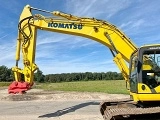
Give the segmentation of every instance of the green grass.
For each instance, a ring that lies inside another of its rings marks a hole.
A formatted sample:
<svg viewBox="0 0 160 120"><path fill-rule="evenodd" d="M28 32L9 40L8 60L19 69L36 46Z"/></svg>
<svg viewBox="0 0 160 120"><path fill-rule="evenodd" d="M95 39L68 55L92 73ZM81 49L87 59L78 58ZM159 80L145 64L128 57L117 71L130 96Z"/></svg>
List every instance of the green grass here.
<svg viewBox="0 0 160 120"><path fill-rule="evenodd" d="M71 91L88 92L98 92L114 94L128 94L130 93L126 90L125 85L126 87L125 82L124 80L110 80L104 81L104 80L102 81L86 81L74 82L70 82L54 83L35 83L37 84L33 87L35 88L42 89L50 91L55 91L53 90L60 91ZM0 87L5 87L9 86L11 82L0 82Z"/></svg>
<svg viewBox="0 0 160 120"><path fill-rule="evenodd" d="M123 80L109 80L107 81L86 81L74 82L70 82L54 83L39 83L34 87L37 88L42 89L50 91L56 90L59 91L71 91L88 92L100 92L114 94L129 94L126 88L125 89L126 84L125 86L125 81Z"/></svg>
<svg viewBox="0 0 160 120"><path fill-rule="evenodd" d="M6 87L10 85L12 83L10 82L0 82L0 87Z"/></svg>

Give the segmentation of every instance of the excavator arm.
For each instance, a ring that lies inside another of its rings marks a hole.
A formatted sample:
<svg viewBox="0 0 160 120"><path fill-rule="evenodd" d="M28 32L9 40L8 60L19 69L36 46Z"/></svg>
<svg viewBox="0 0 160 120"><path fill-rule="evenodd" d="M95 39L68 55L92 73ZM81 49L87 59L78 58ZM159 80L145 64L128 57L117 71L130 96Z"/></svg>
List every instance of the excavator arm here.
<svg viewBox="0 0 160 120"><path fill-rule="evenodd" d="M16 56L16 65L12 70L14 71L15 79L17 82L21 81L21 73L22 75L23 73L25 82L29 83L31 86L33 83L33 78L35 70L39 67L35 64L35 55L36 45L37 29L42 30L67 34L71 34L72 35L85 37L98 42L104 45L110 49L114 57L114 59L113 59L122 73L122 74L126 81L128 80L128 76L129 72L126 62L128 63L130 59L131 54L135 51L137 50L137 48L135 44L133 44L127 36L115 26L105 21L96 19L94 18L87 18L79 17L57 11L52 12L39 9L31 7L27 4L22 12L20 18L18 28L19 32L18 33L17 45ZM32 14L33 9L34 10L43 12L54 15L52 16L54 17L46 17L40 14ZM18 62L20 59L20 52L22 51L23 62L24 68L22 69L18 68Z"/></svg>

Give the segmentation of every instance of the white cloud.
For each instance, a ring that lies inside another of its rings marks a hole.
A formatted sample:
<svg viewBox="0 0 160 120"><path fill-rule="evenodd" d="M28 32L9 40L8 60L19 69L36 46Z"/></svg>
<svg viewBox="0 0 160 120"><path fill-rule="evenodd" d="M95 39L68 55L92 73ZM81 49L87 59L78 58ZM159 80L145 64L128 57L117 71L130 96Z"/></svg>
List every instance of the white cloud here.
<svg viewBox="0 0 160 120"><path fill-rule="evenodd" d="M54 50L58 49L56 50L63 50L63 47L70 49L75 49L83 47L91 46L92 45L97 44L97 42L89 39L88 38L78 37L80 36L67 35L55 33L51 33L53 34L41 34L37 39L37 46L38 50L43 49L43 51L47 50L47 48L50 49L48 48L53 48Z"/></svg>
<svg viewBox="0 0 160 120"><path fill-rule="evenodd" d="M1 50L0 54L1 58L0 59L0 64L3 65L4 65L10 68L14 66L15 64L15 58L16 50L15 52L16 45L15 47L15 42L11 42L9 39L10 42L6 43L1 43L0 48L0 52Z"/></svg>
<svg viewBox="0 0 160 120"><path fill-rule="evenodd" d="M68 11L69 11L73 14L80 16L87 17L98 17L102 18L102 15L104 19L105 17L105 19L110 17L114 15L121 10L125 9L127 7L131 4L131 2L127 0L123 0L119 1L115 0L104 0L106 1L95 0L89 1L91 0L78 0L80 1L73 0L69 0L71 1L67 1L67 7Z"/></svg>
<svg viewBox="0 0 160 120"><path fill-rule="evenodd" d="M160 17L159 11L160 11L159 2L151 1L139 0L135 2L134 3L133 1L131 6L121 13L119 19L120 19L120 23L119 27L128 34L134 36L141 34L142 35L146 33L146 34L150 32L150 33L156 29L160 29L160 19L156 19Z"/></svg>
<svg viewBox="0 0 160 120"><path fill-rule="evenodd" d="M120 29L124 29L126 31L131 30L135 29L133 30L137 29L136 30L138 29L145 24L145 21L142 19L138 19L140 20L132 20L125 23L123 23L120 25Z"/></svg>

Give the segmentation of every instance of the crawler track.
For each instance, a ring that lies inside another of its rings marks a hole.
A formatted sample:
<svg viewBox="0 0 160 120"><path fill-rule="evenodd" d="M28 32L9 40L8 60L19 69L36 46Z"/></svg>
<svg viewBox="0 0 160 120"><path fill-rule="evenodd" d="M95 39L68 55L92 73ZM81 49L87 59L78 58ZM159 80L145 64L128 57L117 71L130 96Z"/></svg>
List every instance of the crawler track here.
<svg viewBox="0 0 160 120"><path fill-rule="evenodd" d="M154 107L144 108L140 108L136 107L134 103L131 102L133 101L127 100L118 100L114 101L106 101L101 103L100 107L100 111L104 119L105 120L123 120L121 119L126 120L160 120L160 107Z"/></svg>

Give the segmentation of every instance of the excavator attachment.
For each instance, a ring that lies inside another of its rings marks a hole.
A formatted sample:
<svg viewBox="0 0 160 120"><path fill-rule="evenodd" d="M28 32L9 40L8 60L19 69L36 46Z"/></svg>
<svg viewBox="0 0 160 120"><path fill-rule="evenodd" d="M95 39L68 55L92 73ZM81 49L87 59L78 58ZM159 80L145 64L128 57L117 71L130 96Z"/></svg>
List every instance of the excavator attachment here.
<svg viewBox="0 0 160 120"><path fill-rule="evenodd" d="M143 108L139 106L132 101L130 100L123 99L121 100L115 100L109 101L105 101L100 104L100 111L104 119L105 120L160 120L160 108L159 106L155 107L145 107Z"/></svg>
<svg viewBox="0 0 160 120"><path fill-rule="evenodd" d="M11 83L8 88L8 93L11 94L11 93L14 94L20 93L23 94L24 93L31 88L32 85L28 84L30 83L24 82L19 82L15 81Z"/></svg>

